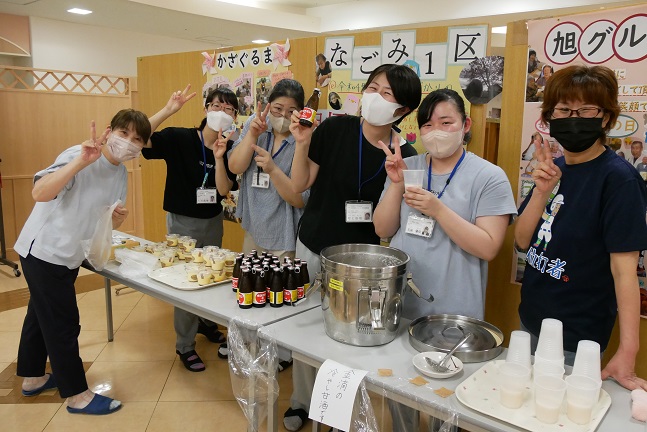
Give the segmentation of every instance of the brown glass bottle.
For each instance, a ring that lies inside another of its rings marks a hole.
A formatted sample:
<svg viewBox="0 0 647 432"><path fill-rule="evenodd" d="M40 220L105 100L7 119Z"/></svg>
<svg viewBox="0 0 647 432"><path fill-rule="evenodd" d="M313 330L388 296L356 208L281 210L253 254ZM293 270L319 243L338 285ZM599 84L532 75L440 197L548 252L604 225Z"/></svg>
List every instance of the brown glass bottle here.
<svg viewBox="0 0 647 432"><path fill-rule="evenodd" d="M301 265L295 265L294 268L294 272L297 285L297 301L302 299L304 296L304 285L303 276L301 272Z"/></svg>
<svg viewBox="0 0 647 432"><path fill-rule="evenodd" d="M284 289L283 298L284 304L290 305L298 300L297 285L298 287L298 276L295 272L295 268L290 266L287 270L287 281Z"/></svg>
<svg viewBox="0 0 647 432"><path fill-rule="evenodd" d="M299 121L300 125L307 127L312 127L315 121L319 103L320 91L318 88L315 88L312 94L308 100L305 107L300 112L300 116Z"/></svg>
<svg viewBox="0 0 647 432"><path fill-rule="evenodd" d="M252 278L252 274L250 269L247 268L242 270L241 281L239 281L238 296L238 303L239 307L244 309L248 309L252 307L253 300L253 296L252 292L254 287Z"/></svg>
<svg viewBox="0 0 647 432"><path fill-rule="evenodd" d="M307 262L305 261L301 261L301 276L303 280L304 286L304 294L308 289L310 285L310 279L309 272L307 266Z"/></svg>
<svg viewBox="0 0 647 432"><path fill-rule="evenodd" d="M265 273L262 269L259 274L257 272L254 289L253 296L253 306L258 308L266 306L267 294L265 282Z"/></svg>
<svg viewBox="0 0 647 432"><path fill-rule="evenodd" d="M237 292L240 277L241 273L241 268L243 260L243 254L238 254L236 258L236 260L233 271L232 280L232 291Z"/></svg>
<svg viewBox="0 0 647 432"><path fill-rule="evenodd" d="M269 302L271 307L281 307L283 304L283 285L282 280L281 269L277 267L273 271L273 275L271 279L270 286L270 291Z"/></svg>

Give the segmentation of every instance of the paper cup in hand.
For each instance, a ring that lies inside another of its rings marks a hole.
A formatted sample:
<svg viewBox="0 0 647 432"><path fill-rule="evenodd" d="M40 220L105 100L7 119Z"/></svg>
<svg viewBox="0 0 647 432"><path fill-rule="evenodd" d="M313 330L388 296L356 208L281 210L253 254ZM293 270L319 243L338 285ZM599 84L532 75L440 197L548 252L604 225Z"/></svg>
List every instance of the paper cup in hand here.
<svg viewBox="0 0 647 432"><path fill-rule="evenodd" d="M423 170L403 170L405 188L408 187L423 187L423 183L425 171Z"/></svg>

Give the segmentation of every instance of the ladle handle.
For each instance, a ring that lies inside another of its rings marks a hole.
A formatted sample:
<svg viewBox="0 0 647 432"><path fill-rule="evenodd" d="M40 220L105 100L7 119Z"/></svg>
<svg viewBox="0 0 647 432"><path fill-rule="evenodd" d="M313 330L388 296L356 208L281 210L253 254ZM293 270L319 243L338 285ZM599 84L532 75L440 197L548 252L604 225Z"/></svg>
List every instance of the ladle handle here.
<svg viewBox="0 0 647 432"><path fill-rule="evenodd" d="M297 306L299 304L304 303L308 296L309 296L314 293L320 289L322 285L321 280L322 275L321 273L317 273L314 280L312 285L311 285L307 291L304 291L304 295L302 299L301 299L297 302L293 302L292 304L293 306Z"/></svg>
<svg viewBox="0 0 647 432"><path fill-rule="evenodd" d="M421 299L425 300L430 303L434 301L434 298L432 294L429 294L429 298L426 299L422 297L422 294L420 290L415 284L413 281L412 274L408 272L407 277L407 284L414 294Z"/></svg>
<svg viewBox="0 0 647 432"><path fill-rule="evenodd" d="M451 357L456 350L465 343L468 339L472 337L472 333L467 333L445 356L439 363L443 367Z"/></svg>

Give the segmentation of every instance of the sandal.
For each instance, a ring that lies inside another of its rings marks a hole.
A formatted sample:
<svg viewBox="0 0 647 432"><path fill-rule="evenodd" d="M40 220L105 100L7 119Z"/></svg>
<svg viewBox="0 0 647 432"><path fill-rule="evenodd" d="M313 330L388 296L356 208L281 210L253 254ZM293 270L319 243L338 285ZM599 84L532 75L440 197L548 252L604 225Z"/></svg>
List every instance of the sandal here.
<svg viewBox="0 0 647 432"><path fill-rule="evenodd" d="M297 409L288 408L288 409L284 414L283 422L284 426L287 430L292 432L300 430L308 419L308 412L301 408Z"/></svg>
<svg viewBox="0 0 647 432"><path fill-rule="evenodd" d="M215 343L221 343L226 342L226 337L223 333L219 331L217 326L208 326L199 320L197 333L204 335L210 342Z"/></svg>
<svg viewBox="0 0 647 432"><path fill-rule="evenodd" d="M186 369L192 372L200 372L205 370L205 366L203 362L198 355L194 349L188 352L183 354L176 350L176 352L180 357L183 364Z"/></svg>
<svg viewBox="0 0 647 432"><path fill-rule="evenodd" d="M219 347L217 353L218 357L222 359L228 359L228 356L229 352L227 342L223 342Z"/></svg>
<svg viewBox="0 0 647 432"><path fill-rule="evenodd" d="M279 361L278 366L278 372L281 372L288 368L293 364L293 360L291 359L289 360Z"/></svg>

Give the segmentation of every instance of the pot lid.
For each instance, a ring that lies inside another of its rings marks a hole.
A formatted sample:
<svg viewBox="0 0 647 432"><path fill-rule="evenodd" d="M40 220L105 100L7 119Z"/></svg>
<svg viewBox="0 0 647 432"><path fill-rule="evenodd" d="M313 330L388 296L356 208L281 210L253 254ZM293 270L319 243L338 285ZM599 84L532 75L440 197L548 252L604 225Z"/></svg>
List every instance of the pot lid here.
<svg viewBox="0 0 647 432"><path fill-rule="evenodd" d="M496 328L485 322L476 319L458 315L432 315L415 319L410 325L409 332L412 337L426 345L442 350L447 351L454 347L465 334L472 333L472 337L459 348L459 351L468 352L489 350L499 345L502 342L496 338L491 329Z"/></svg>

